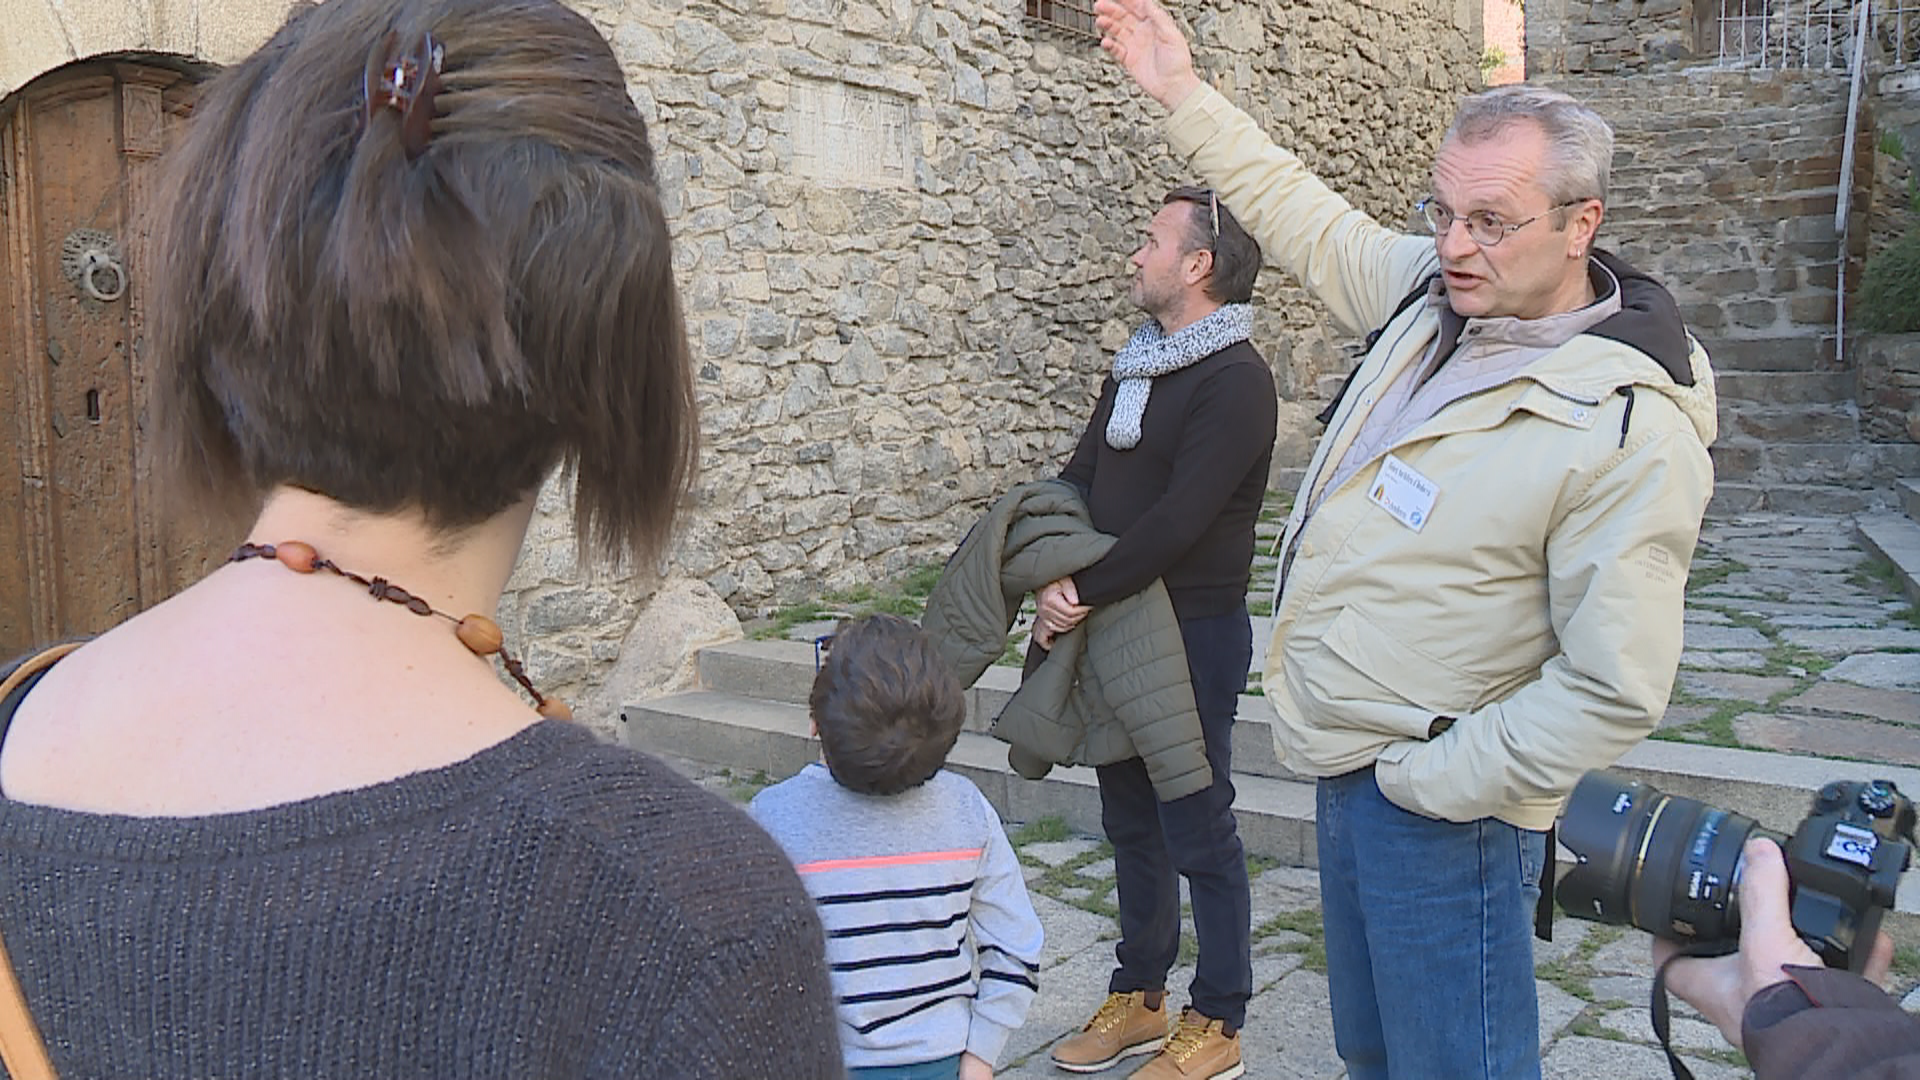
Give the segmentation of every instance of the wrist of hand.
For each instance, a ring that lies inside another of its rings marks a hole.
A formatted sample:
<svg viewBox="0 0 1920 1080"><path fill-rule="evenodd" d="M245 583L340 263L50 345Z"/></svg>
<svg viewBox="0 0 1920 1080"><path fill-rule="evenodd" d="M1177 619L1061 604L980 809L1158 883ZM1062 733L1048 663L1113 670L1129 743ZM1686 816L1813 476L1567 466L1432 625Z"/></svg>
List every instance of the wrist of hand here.
<svg viewBox="0 0 1920 1080"><path fill-rule="evenodd" d="M1159 99L1169 113L1177 111L1201 86L1204 82L1194 73L1190 71L1184 75L1170 80Z"/></svg>

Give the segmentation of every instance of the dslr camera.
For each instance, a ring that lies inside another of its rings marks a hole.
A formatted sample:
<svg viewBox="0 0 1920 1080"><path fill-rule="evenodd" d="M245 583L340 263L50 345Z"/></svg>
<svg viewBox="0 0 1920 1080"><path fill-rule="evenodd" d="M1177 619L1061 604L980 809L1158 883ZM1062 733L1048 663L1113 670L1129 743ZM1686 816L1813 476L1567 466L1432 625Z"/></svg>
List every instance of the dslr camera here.
<svg viewBox="0 0 1920 1080"><path fill-rule="evenodd" d="M1603 770L1584 776L1570 796L1558 825L1558 839L1576 855L1579 864L1560 881L1555 896L1568 915L1609 924L1628 924L1673 942L1736 950L1740 924L1737 889L1743 867L1742 847L1751 835L1770 836L1781 846L1791 881L1791 922L1797 932L1829 967L1862 970L1885 912L1893 906L1899 877L1909 864L1914 841L1915 807L1890 781L1835 781L1819 790L1808 813L1789 837L1759 827L1753 819L1688 798L1667 795L1646 784Z"/></svg>

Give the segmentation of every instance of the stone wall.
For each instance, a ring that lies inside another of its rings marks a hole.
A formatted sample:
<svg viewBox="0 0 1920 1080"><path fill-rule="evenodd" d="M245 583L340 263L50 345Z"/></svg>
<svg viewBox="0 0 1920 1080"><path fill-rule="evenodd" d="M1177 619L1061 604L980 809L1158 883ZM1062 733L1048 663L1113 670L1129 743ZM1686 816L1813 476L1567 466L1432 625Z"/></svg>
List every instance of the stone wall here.
<svg viewBox="0 0 1920 1080"><path fill-rule="evenodd" d="M1863 430L1874 441L1920 441L1920 334L1864 334L1850 340L1860 377L1858 396Z"/></svg>
<svg viewBox="0 0 1920 1080"><path fill-rule="evenodd" d="M1157 133L1158 111L1092 45L1023 22L1018 1L866 4L856 0L731 0L721 7L589 6L621 52L662 149L669 209L681 224L682 259L709 440L699 503L677 563L745 609L891 574L948 551L986 500L1010 484L1053 469L1069 450L1110 353L1135 321L1124 300L1125 259L1163 190L1182 180ZM1197 52L1217 82L1367 209L1398 221L1423 183L1424 165L1455 95L1473 83L1473 53L1463 32L1430 33L1444 9L1387 21L1363 5L1299 8L1254 0L1196 7ZM1274 274L1264 284L1260 338L1287 398L1313 397L1319 377L1343 365L1321 323ZM854 179L809 156L796 127L840 95L905 136L880 148L905 161Z"/></svg>
<svg viewBox="0 0 1920 1080"><path fill-rule="evenodd" d="M1103 370L1138 318L1125 301L1126 257L1164 190L1182 181L1157 131L1160 114L1091 43L1022 20L1019 0L864 3L859 0L730 0L718 6L583 4L620 53L654 132L679 245L707 439L700 487L673 568L706 580L744 615L829 590L880 581L946 555L995 493L1059 468L1086 417ZM1267 0L1195 7L1196 53L1211 78L1368 211L1397 222L1424 187L1426 164L1457 98L1476 82L1477 28L1432 32L1460 18L1455 8L1428 0L1425 19L1359 4L1292 8ZM566 682L597 672L617 643L633 582L578 588L557 497L541 514L509 617L535 645L531 667ZM1323 319L1277 271L1263 276L1256 336L1290 402L1312 399L1349 362ZM833 159L805 133L815 114L837 108L859 117L870 135L863 159ZM1286 452L1303 459L1311 407L1287 408Z"/></svg>
<svg viewBox="0 0 1920 1080"><path fill-rule="evenodd" d="M0 98L44 73L72 61L120 53L165 53L215 64L227 64L246 56L282 24L293 0L90 0L78 3L59 0L4 0L0 12L6 30L0 41Z"/></svg>
<svg viewBox="0 0 1920 1080"><path fill-rule="evenodd" d="M548 485L500 618L540 685L580 701L612 667L627 632L665 574L704 580L743 615L828 589L875 582L945 555L997 491L1058 469L1089 409L1102 372L1138 317L1125 303L1126 258L1164 190L1183 181L1158 132L1160 113L1089 41L1024 21L1020 0L571 0L612 42L655 137L693 345L705 436L701 479L670 566L585 576L575 560L563 488ZM1213 1L1184 3L1205 73L1320 174L1382 220L1404 221L1456 99L1479 84L1478 0ZM219 62L244 54L276 25L287 0L136 0L110 33L78 34L63 5L37 0L35 49L4 49L1 92L76 57L157 48ZM1273 363L1283 397L1283 457L1304 461L1310 405L1350 362L1318 311L1275 270L1261 285L1255 341Z"/></svg>
<svg viewBox="0 0 1920 1080"><path fill-rule="evenodd" d="M1695 60L1695 0L1528 0L1526 16L1526 70L1530 79L1565 74L1647 71L1687 64Z"/></svg>

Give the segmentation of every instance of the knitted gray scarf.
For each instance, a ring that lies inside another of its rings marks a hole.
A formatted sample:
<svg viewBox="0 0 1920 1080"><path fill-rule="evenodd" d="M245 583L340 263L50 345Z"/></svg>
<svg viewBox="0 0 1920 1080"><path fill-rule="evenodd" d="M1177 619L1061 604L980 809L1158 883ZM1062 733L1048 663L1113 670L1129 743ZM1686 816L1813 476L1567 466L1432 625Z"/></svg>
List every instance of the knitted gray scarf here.
<svg viewBox="0 0 1920 1080"><path fill-rule="evenodd" d="M1141 426L1154 378L1185 368L1231 345L1249 339L1252 327L1252 309L1246 304L1228 304L1170 335L1164 333L1158 320L1149 319L1115 355L1112 372L1118 386L1105 436L1113 449L1133 449L1141 439Z"/></svg>

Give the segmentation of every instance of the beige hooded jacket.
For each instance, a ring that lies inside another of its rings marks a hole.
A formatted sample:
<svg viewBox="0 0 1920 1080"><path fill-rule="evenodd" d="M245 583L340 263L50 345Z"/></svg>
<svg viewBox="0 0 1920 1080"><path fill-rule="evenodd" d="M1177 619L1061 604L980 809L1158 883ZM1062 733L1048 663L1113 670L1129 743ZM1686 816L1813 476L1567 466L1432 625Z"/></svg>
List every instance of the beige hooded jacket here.
<svg viewBox="0 0 1920 1080"><path fill-rule="evenodd" d="M1451 402L1331 490L1325 488L1381 389L1428 352L1445 306L1415 303L1390 320L1361 362L1310 465L1284 540L1293 554L1280 585L1263 683L1278 712L1276 747L1292 769L1332 777L1374 764L1382 792L1403 809L1458 822L1491 817L1528 829L1545 829L1582 773L1610 765L1656 726L1667 705L1681 652L1685 581L1713 480L1707 449L1716 432L1712 373L1665 291L1610 258L1626 310L1529 362L1500 384ZM1168 119L1171 145L1214 185L1266 251L1320 299L1349 333L1361 334L1389 319L1399 301L1438 267L1432 238L1386 230L1325 186L1219 93L1203 86ZM1390 454L1434 489L1416 529L1375 502Z"/></svg>

